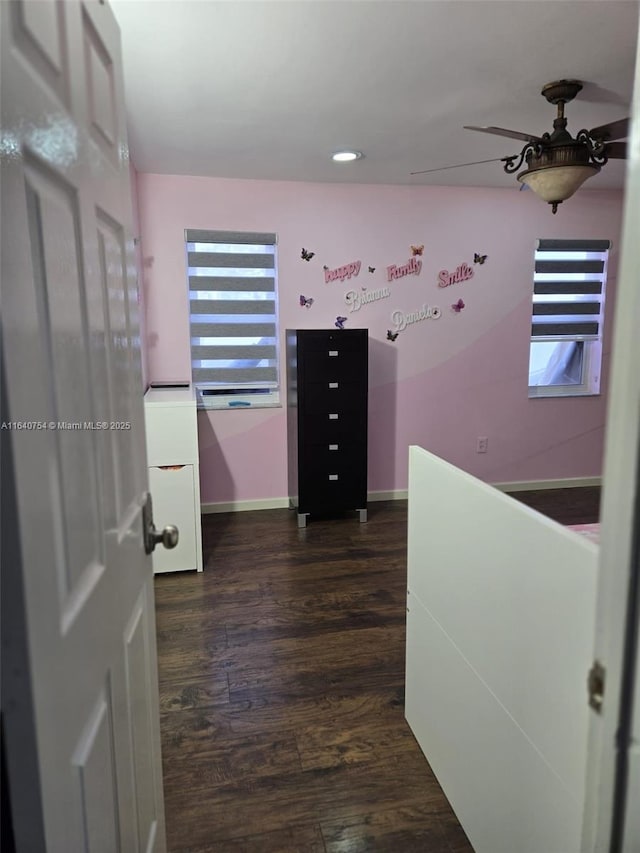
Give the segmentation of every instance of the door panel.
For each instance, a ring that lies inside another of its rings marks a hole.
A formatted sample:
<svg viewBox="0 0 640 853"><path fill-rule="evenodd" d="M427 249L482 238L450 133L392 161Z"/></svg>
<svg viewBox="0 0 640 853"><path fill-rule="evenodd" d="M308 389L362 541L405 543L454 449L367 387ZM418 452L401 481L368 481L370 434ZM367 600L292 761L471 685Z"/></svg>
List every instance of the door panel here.
<svg viewBox="0 0 640 853"><path fill-rule="evenodd" d="M108 682L101 692L95 707L92 712L74 754L73 761L77 769L77 776L82 798L85 833L85 849L91 853L118 853L121 849L118 830L117 793L115 773L111 698Z"/></svg>
<svg viewBox="0 0 640 853"><path fill-rule="evenodd" d="M69 102L69 85L66 37L65 5L62 1L40 4L42 8L37 8L34 3L23 0L11 3L11 11L14 45L22 54L31 69L37 72L43 82L68 106Z"/></svg>
<svg viewBox="0 0 640 853"><path fill-rule="evenodd" d="M116 90L113 74L114 69L111 57L100 36L84 8L82 18L86 92L91 135L109 157L117 164L118 154L116 146L118 138L117 119L117 110L114 98Z"/></svg>
<svg viewBox="0 0 640 853"><path fill-rule="evenodd" d="M98 247L100 262L100 275L108 332L106 342L109 367L109 395L110 413L109 423L114 425L114 429L110 429L115 477L115 497L117 518L120 524L129 506L139 493L141 484L136 480L136 469L127 463L133 452L131 430L125 427L131 422L131 393L121 393L130 386L132 367L129 352L132 346L129 317L127 309L128 293L126 277L126 257L123 228L99 208L96 212Z"/></svg>
<svg viewBox="0 0 640 853"><path fill-rule="evenodd" d="M146 602L144 592L135 608L125 635L125 646L130 735L133 748L133 761L136 780L149 778L153 771L153 765L159 758L155 751L152 735L152 703L148 700L153 688L148 677L150 661L149 637ZM136 805L139 851L152 850L151 842L157 829L157 816L158 804L155 799L155 792L151 786L139 786L137 790ZM146 686L141 695L140 685Z"/></svg>
<svg viewBox="0 0 640 853"><path fill-rule="evenodd" d="M100 228L100 219L98 214L97 243L99 266L99 275L97 279L90 281L87 295L88 319L94 355L91 365L93 387L101 391L94 395L95 402L95 414L98 421L109 421L114 410L114 387L112 358L107 351L110 340L109 297L107 262L103 235ZM105 530L114 530L122 513L122 508L118 499L121 493L121 486L119 480L118 432L114 430L98 432L97 439L99 446L99 469L101 488L102 508Z"/></svg>
<svg viewBox="0 0 640 853"><path fill-rule="evenodd" d="M30 158L25 158L25 180L29 233L34 274L33 283L38 309L38 321L46 362L42 365L49 390L51 431L54 437L58 490L64 529L59 532L64 558L65 573L61 579L65 601L73 597L76 586L86 584L85 574L103 563L102 544L97 497L94 441L91 429L84 425L92 423L91 387L87 361L83 355L88 349L83 300L83 275L77 238L80 233L78 211L72 189Z"/></svg>

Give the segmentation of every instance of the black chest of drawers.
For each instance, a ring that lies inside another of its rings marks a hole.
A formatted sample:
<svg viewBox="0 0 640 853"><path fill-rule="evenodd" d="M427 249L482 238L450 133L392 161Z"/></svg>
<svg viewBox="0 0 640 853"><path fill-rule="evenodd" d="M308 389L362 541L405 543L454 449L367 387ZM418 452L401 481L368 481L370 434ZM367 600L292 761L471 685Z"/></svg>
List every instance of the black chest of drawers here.
<svg viewBox="0 0 640 853"><path fill-rule="evenodd" d="M361 521L366 521L367 493L367 418L368 372L368 333L366 329L344 330L287 330L288 446L288 477L290 502L298 511L298 526L305 527L307 515L357 510Z"/></svg>

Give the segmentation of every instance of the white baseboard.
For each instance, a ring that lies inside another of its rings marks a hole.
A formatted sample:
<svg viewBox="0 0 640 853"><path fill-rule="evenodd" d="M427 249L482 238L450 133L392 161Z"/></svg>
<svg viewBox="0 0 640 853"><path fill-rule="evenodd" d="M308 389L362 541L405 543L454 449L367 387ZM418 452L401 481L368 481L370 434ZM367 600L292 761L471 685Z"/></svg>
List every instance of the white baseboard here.
<svg viewBox="0 0 640 853"><path fill-rule="evenodd" d="M408 499L408 489L400 490L378 491L368 492L368 502L395 500L404 500Z"/></svg>
<svg viewBox="0 0 640 853"><path fill-rule="evenodd" d="M272 498L252 500L235 501L215 503L201 503L201 514L223 513L245 511L289 508L289 497L282 498Z"/></svg>
<svg viewBox="0 0 640 853"><path fill-rule="evenodd" d="M521 481L491 484L497 489L504 492L511 492L595 486L601 486L602 477L581 477L549 480L527 481ZM216 503L201 503L201 514L227 513L232 512L288 508L290 504L289 497L280 497L252 500L233 501ZM368 492L368 502L400 500L408 500L408 490L404 489Z"/></svg>
<svg viewBox="0 0 640 853"><path fill-rule="evenodd" d="M498 483L491 484L495 488L504 492L512 492L568 488L574 488L600 486L602 485L602 476L596 477L585 477L541 480L533 481L522 481Z"/></svg>
<svg viewBox="0 0 640 853"><path fill-rule="evenodd" d="M289 508L290 502L288 497L235 501L215 503L201 503L201 514L208 514L272 509ZM367 498L369 502L392 500L406 500L409 492L405 490L394 490L369 492Z"/></svg>

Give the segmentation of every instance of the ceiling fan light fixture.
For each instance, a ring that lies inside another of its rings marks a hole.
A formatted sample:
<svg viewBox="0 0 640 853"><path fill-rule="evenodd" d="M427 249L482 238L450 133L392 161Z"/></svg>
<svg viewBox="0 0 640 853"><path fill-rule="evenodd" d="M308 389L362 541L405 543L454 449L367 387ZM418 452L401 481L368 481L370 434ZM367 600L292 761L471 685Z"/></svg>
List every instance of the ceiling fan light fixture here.
<svg viewBox="0 0 640 853"><path fill-rule="evenodd" d="M546 166L535 169L529 169L517 175L517 180L526 185L541 198L553 206L553 213L556 213L558 205L572 196L586 180L601 171L598 165L591 164L577 164L573 165L566 165Z"/></svg>
<svg viewBox="0 0 640 853"><path fill-rule="evenodd" d="M537 135L495 126L464 125L465 129L524 141L525 145L518 154L500 158L508 175L516 175L522 188L529 187L541 198L552 205L552 213L556 213L559 204L571 197L588 178L596 174L612 159L618 160L627 158L627 144L624 140L628 137L630 118L624 118L589 129L583 128L573 137L567 129L567 119L565 115L565 105L574 99L583 87L581 81L572 79L562 79L546 84L540 93L550 103L557 107L557 113L553 123L553 131ZM490 162L490 160L479 160L469 163L464 163L410 173L416 175ZM525 170L517 174L525 164Z"/></svg>
<svg viewBox="0 0 640 853"><path fill-rule="evenodd" d="M342 163L343 162L350 162L364 158L362 152L353 150L343 150L335 152L331 155L333 161Z"/></svg>

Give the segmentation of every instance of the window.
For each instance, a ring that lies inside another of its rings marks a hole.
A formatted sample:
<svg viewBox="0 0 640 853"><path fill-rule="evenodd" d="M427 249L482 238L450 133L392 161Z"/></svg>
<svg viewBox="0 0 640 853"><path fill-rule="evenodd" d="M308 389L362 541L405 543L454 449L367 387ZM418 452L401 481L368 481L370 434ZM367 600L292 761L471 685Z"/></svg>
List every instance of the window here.
<svg viewBox="0 0 640 853"><path fill-rule="evenodd" d="M278 349L276 234L194 230L188 228L185 232L189 288L192 380L197 390L199 408L279 406L279 370Z"/></svg>
<svg viewBox="0 0 640 853"><path fill-rule="evenodd" d="M529 397L594 395L599 393L602 349L602 331L607 261L610 244L609 240L568 240L540 239L535 254L535 262L529 372Z"/></svg>

